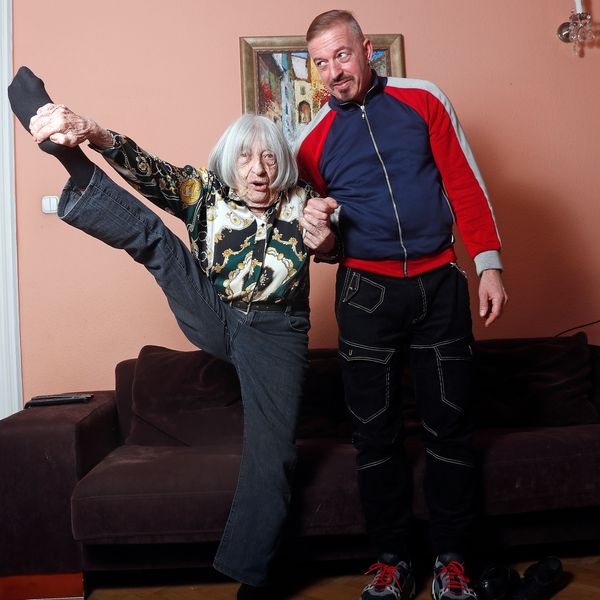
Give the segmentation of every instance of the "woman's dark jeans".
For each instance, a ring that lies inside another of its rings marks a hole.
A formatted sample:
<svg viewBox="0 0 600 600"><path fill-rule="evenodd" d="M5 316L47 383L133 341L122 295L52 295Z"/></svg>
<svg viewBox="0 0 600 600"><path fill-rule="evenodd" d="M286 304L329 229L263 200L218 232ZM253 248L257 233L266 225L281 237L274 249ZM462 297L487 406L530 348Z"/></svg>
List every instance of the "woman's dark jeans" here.
<svg viewBox="0 0 600 600"><path fill-rule="evenodd" d="M409 360L426 450L425 494L430 514L432 546L436 553L448 551L463 552L475 514L476 473L474 456L471 444L473 430L469 408L472 372L472 339L468 289L465 275L454 265L447 265L418 276L407 278L393 278L344 267L338 270L336 293L336 310L340 333L340 355L346 399L353 421L353 442L357 450L358 483L368 530L378 552L392 552L405 556L409 553L408 541L412 499L411 478L404 452L401 387L401 379L405 364Z"/></svg>
<svg viewBox="0 0 600 600"><path fill-rule="evenodd" d="M214 568L239 581L257 586L266 584L269 567L278 547L290 500L291 479L296 460L295 431L307 360L308 311L241 312L221 301L208 279L199 269L191 253L181 240L168 229L157 215L129 193L115 184L104 172L96 168L92 180L82 193L70 181L62 192L58 213L62 220L116 248L123 249L152 274L164 292L182 330L193 345L234 364L240 380L244 410L244 434L242 458L237 487L226 526L214 562Z"/></svg>

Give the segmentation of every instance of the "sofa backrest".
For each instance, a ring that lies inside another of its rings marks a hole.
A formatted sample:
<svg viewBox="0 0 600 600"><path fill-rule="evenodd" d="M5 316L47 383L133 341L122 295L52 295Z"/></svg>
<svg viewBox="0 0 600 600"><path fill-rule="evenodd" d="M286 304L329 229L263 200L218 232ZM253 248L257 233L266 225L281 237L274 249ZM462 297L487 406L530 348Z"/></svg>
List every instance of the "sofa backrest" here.
<svg viewBox="0 0 600 600"><path fill-rule="evenodd" d="M597 354L592 352L593 347L588 344L586 335L581 332L571 336L560 337L488 340L478 342L475 349L476 411L479 424L485 426L562 426L599 422L600 404L595 379Z"/></svg>
<svg viewBox="0 0 600 600"><path fill-rule="evenodd" d="M243 413L238 380L233 366L201 351L186 352L146 345L137 358L121 362L116 368L116 396L122 437L127 443L146 445L194 445L239 442L242 433ZM586 336L582 333L570 337L491 340L475 342L475 409L479 425L488 427L555 426L597 422L600 414L600 348L588 345ZM351 427L344 401L342 381L336 349L310 349L309 367L298 429L298 437L335 437L350 438ZM405 371L403 381L404 416L407 432L417 432L419 428L409 372Z"/></svg>

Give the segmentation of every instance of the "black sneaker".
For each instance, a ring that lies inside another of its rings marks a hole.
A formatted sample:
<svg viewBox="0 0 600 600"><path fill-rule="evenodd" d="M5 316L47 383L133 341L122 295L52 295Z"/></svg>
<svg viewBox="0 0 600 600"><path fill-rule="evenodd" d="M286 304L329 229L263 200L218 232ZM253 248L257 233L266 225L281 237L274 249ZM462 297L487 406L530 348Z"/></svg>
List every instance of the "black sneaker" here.
<svg viewBox="0 0 600 600"><path fill-rule="evenodd" d="M412 571L411 565L405 561L399 560L393 555L384 555L380 556L380 560L372 565L366 573L367 574L375 573L372 581L363 589L360 600L412 600L415 596L415 580Z"/></svg>
<svg viewBox="0 0 600 600"><path fill-rule="evenodd" d="M521 578L515 569L511 567L503 565L492 565L484 570L480 577L478 594L480 600L512 600L515 592L519 586Z"/></svg>
<svg viewBox="0 0 600 600"><path fill-rule="evenodd" d="M470 581L465 572L465 567L463 557L457 554L447 553L438 556L435 561L432 586L432 600L477 600L477 594L470 585Z"/></svg>
<svg viewBox="0 0 600 600"><path fill-rule="evenodd" d="M562 587L566 582L566 576L563 570L561 560L553 555L531 565L527 568L523 576L521 584L513 597L516 600L547 600Z"/></svg>

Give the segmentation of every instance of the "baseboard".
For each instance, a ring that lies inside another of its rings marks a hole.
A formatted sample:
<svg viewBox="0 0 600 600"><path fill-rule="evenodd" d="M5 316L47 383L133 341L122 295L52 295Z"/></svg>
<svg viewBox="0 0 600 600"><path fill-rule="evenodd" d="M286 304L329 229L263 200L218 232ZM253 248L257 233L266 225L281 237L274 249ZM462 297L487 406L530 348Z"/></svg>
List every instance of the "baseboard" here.
<svg viewBox="0 0 600 600"><path fill-rule="evenodd" d="M0 577L0 599L8 600L81 600L83 596L83 579L81 573L68 573L66 574L37 574Z"/></svg>

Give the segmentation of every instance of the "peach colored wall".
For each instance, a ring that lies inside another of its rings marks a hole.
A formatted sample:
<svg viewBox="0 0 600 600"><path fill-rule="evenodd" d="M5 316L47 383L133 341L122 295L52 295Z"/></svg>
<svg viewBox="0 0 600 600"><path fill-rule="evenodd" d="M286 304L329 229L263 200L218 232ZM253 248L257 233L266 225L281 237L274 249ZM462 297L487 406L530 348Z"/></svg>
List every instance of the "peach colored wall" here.
<svg viewBox="0 0 600 600"><path fill-rule="evenodd" d="M407 76L435 80L451 98L466 130L490 192L505 245L506 282L511 298L505 317L490 331L476 325L478 337L543 336L600 317L600 253L596 250L600 232L598 140L600 85L600 43L579 59L555 36L556 26L568 16L572 0L505 0L494 2L477 0L381 1L370 3L348 0L342 6L354 11L367 33L404 33ZM170 162L205 164L208 151L226 125L241 112L238 36L301 35L314 14L333 7L317 1L291 2L256 0L250 3L183 0L167 3L160 0L104 0L100 2L19 0L14 2L14 65L27 64L45 79L52 98L129 135ZM189 349L151 276L123 254L108 248L40 211L40 196L59 193L67 177L58 164L38 151L23 130L16 128L16 150L22 358L25 396L71 389L112 388L115 362L133 356L146 343ZM316 347L336 344L336 331L332 310L334 267L319 266L313 270L313 326L311 344ZM588 327L589 338L600 344L600 328ZM592 13L600 20L600 0L591 0ZM184 237L183 226L166 215L167 221Z"/></svg>

